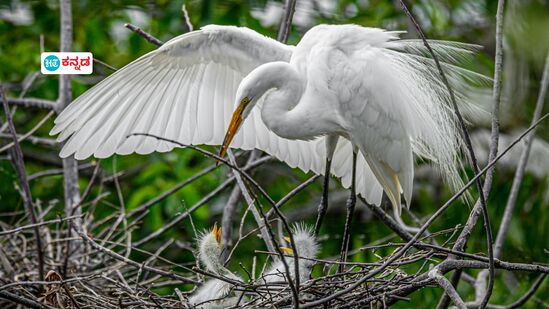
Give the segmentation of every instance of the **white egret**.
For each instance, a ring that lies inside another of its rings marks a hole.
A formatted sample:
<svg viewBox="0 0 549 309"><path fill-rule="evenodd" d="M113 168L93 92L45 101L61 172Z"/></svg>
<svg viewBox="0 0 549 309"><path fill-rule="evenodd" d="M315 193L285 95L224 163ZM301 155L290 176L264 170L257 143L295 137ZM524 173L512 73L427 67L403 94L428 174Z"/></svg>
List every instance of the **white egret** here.
<svg viewBox="0 0 549 309"><path fill-rule="evenodd" d="M319 252L319 247L313 230L309 227L303 224L298 224L293 227L292 232L295 247L299 257L298 263L300 282L308 281L311 268L314 264L313 258L314 260ZM266 283L283 282L287 282L285 267L282 261L280 260L274 262L265 272L261 277ZM286 262L289 267L290 278L294 279L295 273L294 262L293 257L285 257ZM288 255L292 255L293 251L291 248L283 247L283 251ZM289 238L286 238L286 242L290 242Z"/></svg>
<svg viewBox="0 0 549 309"><path fill-rule="evenodd" d="M204 284L193 293L189 299L189 303L195 308L207 309L222 308L227 308L233 306L237 303L238 299L237 295L231 295L234 285L228 282L215 278L207 280ZM199 237L197 242L198 246L198 251L197 253L199 261L203 264L208 271L216 275L225 277L242 283L242 279L227 269L218 261L221 253L221 230L215 226L210 232L205 233Z"/></svg>
<svg viewBox="0 0 549 309"><path fill-rule="evenodd" d="M166 152L177 146L165 141L143 136L127 136L133 133L148 133L187 144L221 145L224 140L223 152L229 146L247 150L258 148L303 171L340 177L344 187L352 187L369 202L379 206L384 190L392 203L395 216L400 214L402 193L406 207L411 203L413 175L413 154L432 160L453 186L460 184L457 156L461 142L454 117L447 104L447 93L420 41L399 39L400 32L350 25L322 25L314 27L307 32L297 46L288 46L246 28L211 25L177 37L119 70L79 97L58 116L51 134L59 134L58 141L67 140L60 154L61 158L75 154L75 159L84 159L92 155L101 158L116 154ZM453 42L431 41L433 48L443 61L450 80L455 86L476 74L452 65L473 50L474 46ZM327 176L315 231L317 232L327 207ZM353 190L348 205L346 228L350 223L355 195ZM231 117L236 96L236 113Z"/></svg>

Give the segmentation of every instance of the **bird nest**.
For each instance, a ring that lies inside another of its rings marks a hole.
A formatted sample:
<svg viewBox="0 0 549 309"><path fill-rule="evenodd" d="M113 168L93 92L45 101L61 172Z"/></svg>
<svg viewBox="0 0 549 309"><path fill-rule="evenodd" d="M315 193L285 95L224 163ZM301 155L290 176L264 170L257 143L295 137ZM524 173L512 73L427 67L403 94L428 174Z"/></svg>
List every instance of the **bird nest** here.
<svg viewBox="0 0 549 309"><path fill-rule="evenodd" d="M0 295L0 308L15 308L17 303L33 308L192 308L189 300L199 287L209 280L218 280L231 290L222 298L195 304L199 308L230 307L247 308L282 307L294 307L296 298L301 304L321 301L318 307L328 304L332 307L351 308L361 308L368 304L389 305L399 300L405 300L407 293L431 283L425 273L428 264L437 264L437 250L415 249L389 262L401 244L387 243L361 249L372 254L390 248L390 253L374 263L337 262L338 258L322 260L318 259L305 259L313 268L299 284L293 279L291 286L286 280L287 276L296 277L283 270L280 275L281 280L266 280L264 276L254 276L255 271L248 270L242 266L238 273L246 273L248 279L236 280L230 276L212 273L197 263L178 264L163 256L163 251L176 243L172 240L159 245L151 252L133 245L130 232L137 226L137 222L124 222L119 217L89 225L89 231L75 231L71 223L81 217L74 216L69 219L61 218L40 223L38 227L43 238L43 265L40 266L33 230L38 225L26 224L23 218L15 227L4 224L0 237ZM256 251L257 256L269 255L268 260L276 260L278 253ZM289 253L284 259L292 272L293 257ZM404 271L405 265L421 265L412 272ZM371 275L389 260L388 266L378 273ZM342 295L328 299L342 290ZM39 278L41 266L44 279ZM225 303L224 298L232 300Z"/></svg>

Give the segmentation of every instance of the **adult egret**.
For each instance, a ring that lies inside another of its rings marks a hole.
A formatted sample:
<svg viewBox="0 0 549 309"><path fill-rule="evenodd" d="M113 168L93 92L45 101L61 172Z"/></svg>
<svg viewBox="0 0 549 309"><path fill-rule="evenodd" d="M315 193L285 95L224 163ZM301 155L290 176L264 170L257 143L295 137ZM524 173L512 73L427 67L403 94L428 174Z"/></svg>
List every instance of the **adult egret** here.
<svg viewBox="0 0 549 309"><path fill-rule="evenodd" d="M256 148L264 151L294 167L324 175L332 174L342 179L343 186L355 188L368 202L379 205L384 190L390 199L396 217L400 214L402 193L407 207L411 201L413 174L413 154L433 160L453 187L461 183L458 172L457 156L461 141L456 126L456 120L448 107L446 90L433 69L433 61L425 56L426 52L420 40L399 40L400 32L350 25L320 25L309 30L296 47L285 45L247 28L211 25L177 37L119 70L79 97L58 116L51 134L59 134L58 141L68 140L59 154L63 158L74 154L76 159L83 159L92 155L101 158L116 154L167 152L177 145L165 141L143 136L128 136L133 133L146 133L189 144L223 145L223 152L229 146L248 150ZM433 49L445 63L444 68L455 86L476 74L452 65L475 48L461 43L431 41ZM315 229L317 233L327 206L327 179ZM353 190L348 205L346 227L350 224L355 195ZM231 119L231 114L236 96L236 111Z"/></svg>

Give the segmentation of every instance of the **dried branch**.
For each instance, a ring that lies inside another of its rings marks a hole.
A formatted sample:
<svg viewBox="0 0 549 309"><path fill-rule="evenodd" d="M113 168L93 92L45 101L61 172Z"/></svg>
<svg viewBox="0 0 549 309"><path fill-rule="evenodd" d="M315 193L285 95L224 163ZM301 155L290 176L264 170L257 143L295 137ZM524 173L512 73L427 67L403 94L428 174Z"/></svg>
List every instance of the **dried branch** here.
<svg viewBox="0 0 549 309"><path fill-rule="evenodd" d="M295 12L296 0L287 0L286 3L285 7L285 11L278 34L277 39L279 41L283 43L287 43L287 39L288 40L294 13Z"/></svg>
<svg viewBox="0 0 549 309"><path fill-rule="evenodd" d="M0 84L0 94L2 97L2 101L7 123L14 142L14 147L12 152L13 156L13 161L19 181L21 187L23 191L23 201L32 224L36 225L38 221L35 213L33 201L25 169L25 165L21 148L17 139L17 135L16 131L9 108L7 98L3 86ZM38 226L34 226L33 228L36 241L37 253L37 259L39 279L43 281L44 275L44 259L41 236Z"/></svg>
<svg viewBox="0 0 549 309"><path fill-rule="evenodd" d="M7 291L0 291L0 298L3 298L24 306L30 308L45 309L43 308L50 309L56 309L56 308L36 301L28 298L17 295Z"/></svg>
<svg viewBox="0 0 549 309"><path fill-rule="evenodd" d="M140 28L132 24L128 23L127 22L124 26L134 32L143 37L148 42L157 46L162 46L164 43L150 34L144 31Z"/></svg>
<svg viewBox="0 0 549 309"><path fill-rule="evenodd" d="M468 309L464 302L459 295L448 279L445 278L440 272L436 266L435 268L428 272L428 277L436 281L441 288L443 288L447 295L454 303L458 308L463 309Z"/></svg>
<svg viewBox="0 0 549 309"><path fill-rule="evenodd" d="M499 137L499 110L501 98L502 73L503 61L503 20L504 0L499 0L498 3L496 17L496 47L494 81L492 98L493 104L491 130L491 141L488 162L492 161L496 156L498 151ZM481 209L485 220L485 225L490 223L487 220L487 212L485 205L480 205L476 203L458 239L454 248L464 252L466 243L478 219ZM490 268L489 275L488 285L480 303L479 309L485 308L493 291L494 281L494 271ZM491 189L495 166L488 170L485 180L482 193L487 197ZM452 280L453 286L457 286L460 276L459 271ZM488 249L489 256L493 257L492 244L490 241ZM488 237L492 238L491 231ZM440 303L444 304L442 298ZM480 204L483 204L481 199Z"/></svg>
<svg viewBox="0 0 549 309"><path fill-rule="evenodd" d="M50 110L57 110L58 106L57 102L49 100L36 98L9 98L8 100L8 104L15 106L19 106L31 108L38 108Z"/></svg>
<svg viewBox="0 0 549 309"><path fill-rule="evenodd" d="M532 144L535 134L535 128L529 135L525 137L524 145L514 177L510 193L507 202L501 224L496 238L495 245L494 254L496 258L501 256L504 240L507 233L522 181L525 170L528 160ZM549 84L549 53L547 54L542 79L540 84L540 88L532 121L534 124L539 118L542 111Z"/></svg>
<svg viewBox="0 0 549 309"><path fill-rule="evenodd" d="M541 274L536 280L529 290L521 297L515 302L507 306L488 305L488 309L513 309L522 307L535 293L540 286L547 275L548 274Z"/></svg>
<svg viewBox="0 0 549 309"><path fill-rule="evenodd" d="M39 137L34 136L30 135L25 137L24 135L20 134L17 135L18 140L27 140L33 144L38 144L52 147L58 145L58 143L55 139ZM10 134L0 133L0 138L7 139L11 139L11 135Z"/></svg>
<svg viewBox="0 0 549 309"><path fill-rule="evenodd" d="M110 256L117 260L121 261L125 263L133 266L137 268L141 268L147 271L161 275L185 283L198 284L199 282L179 275L172 272L166 271L148 266L140 264L121 255L107 248L102 246L96 242L83 232L76 230L79 236L87 243L98 250L105 253Z"/></svg>
<svg viewBox="0 0 549 309"><path fill-rule="evenodd" d="M283 255L283 252L277 244L276 239L270 227L268 219L262 211L261 206L257 208L255 206L257 198L252 199L252 198L241 176L241 172L239 172L234 174L241 191L246 200L247 201L259 227L262 235L269 251L276 252L280 255L280 259L285 269L287 277L287 281L292 291L294 307L299 309L299 278L298 253L289 224L283 214L279 210L276 204L272 205L275 212L279 218L281 220L290 240L290 245L293 251L294 267L295 277L294 275L295 285L292 280L289 267ZM237 166L232 152L229 150L227 151L232 165ZM254 185L257 189L261 189L258 185ZM250 180L249 176L246 180Z"/></svg>
<svg viewBox="0 0 549 309"><path fill-rule="evenodd" d="M186 31L187 32L193 31L193 26L190 20L190 18L186 8L186 6L187 5L183 4L181 10L182 10L182 14L185 22L186 28L187 28Z"/></svg>
<svg viewBox="0 0 549 309"><path fill-rule="evenodd" d="M65 208L65 216L69 217L74 215L79 216L83 213L80 206L80 194L78 180L78 163L72 156L62 159L64 175L63 179ZM60 32L60 52L72 52L73 30L72 13L71 0L60 0L60 23L61 27ZM71 75L59 75L59 87L58 110L60 111L66 108L71 102L72 98ZM84 227L81 220L77 219L70 223L78 230L82 230ZM67 241L67 252L70 253L71 242Z"/></svg>
<svg viewBox="0 0 549 309"><path fill-rule="evenodd" d="M33 128L23 135L17 137L17 142L20 143L26 139L39 129L53 114L55 112L51 111L48 114L40 120ZM0 153L1 153L13 147L15 143L16 142L12 142L0 148Z"/></svg>
<svg viewBox="0 0 549 309"><path fill-rule="evenodd" d="M228 262L229 255L232 244L233 221L235 213L241 197L241 191L238 185L234 185L232 190L230 194L226 204L223 210L221 224L222 238L221 242L222 246L222 255L220 258L224 263Z"/></svg>
<svg viewBox="0 0 549 309"><path fill-rule="evenodd" d="M2 231L0 232L0 236L3 236L18 233L27 229L33 229L37 227L53 224L59 223L71 220L76 218L79 216L71 216L73 217L60 218L46 221L38 223L21 226L13 229Z"/></svg>

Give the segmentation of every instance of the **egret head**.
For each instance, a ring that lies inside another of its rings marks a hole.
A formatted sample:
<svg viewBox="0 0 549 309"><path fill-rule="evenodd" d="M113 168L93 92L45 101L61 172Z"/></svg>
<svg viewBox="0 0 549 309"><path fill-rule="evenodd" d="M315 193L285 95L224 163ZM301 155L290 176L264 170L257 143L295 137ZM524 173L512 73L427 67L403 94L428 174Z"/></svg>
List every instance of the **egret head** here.
<svg viewBox="0 0 549 309"><path fill-rule="evenodd" d="M253 72L241 81L236 94L235 108L229 125L227 129L219 155L220 157L224 156L234 137L238 132L244 121L249 115L263 93L260 93L260 89L263 83L257 75Z"/></svg>
<svg viewBox="0 0 549 309"><path fill-rule="evenodd" d="M300 260L300 265L307 267L310 267L314 262L307 259L316 259L319 249L317 241L311 228L304 224L298 224L292 229L293 235L294 243L297 250L299 256L306 259ZM282 250L287 254L293 254L293 250L291 248L283 247ZM285 237L286 242L290 243L289 237Z"/></svg>
<svg viewBox="0 0 549 309"><path fill-rule="evenodd" d="M222 145L219 156L223 157L229 147L232 140L245 120L250 114L258 102L268 93L272 93L275 88L280 90L283 80L287 79L289 75L288 70L292 70L288 63L278 61L261 65L248 74L240 83L236 93L235 108Z"/></svg>
<svg viewBox="0 0 549 309"><path fill-rule="evenodd" d="M217 273L219 268L219 264L218 260L221 253L221 229L215 225L212 230L199 236L198 243L198 256L200 260L206 267L210 271Z"/></svg>

